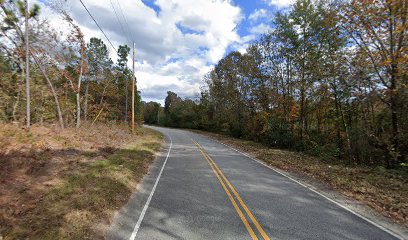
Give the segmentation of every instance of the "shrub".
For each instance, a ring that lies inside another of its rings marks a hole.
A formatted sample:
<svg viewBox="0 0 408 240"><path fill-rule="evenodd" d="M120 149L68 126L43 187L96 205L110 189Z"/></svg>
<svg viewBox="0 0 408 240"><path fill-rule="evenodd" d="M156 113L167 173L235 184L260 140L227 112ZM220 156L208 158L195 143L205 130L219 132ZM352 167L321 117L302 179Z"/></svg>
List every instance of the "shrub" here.
<svg viewBox="0 0 408 240"><path fill-rule="evenodd" d="M264 129L263 135L261 140L263 143L273 147L279 147L292 149L295 145L295 140L290 130L290 127L288 123L278 118L270 117L266 127Z"/></svg>

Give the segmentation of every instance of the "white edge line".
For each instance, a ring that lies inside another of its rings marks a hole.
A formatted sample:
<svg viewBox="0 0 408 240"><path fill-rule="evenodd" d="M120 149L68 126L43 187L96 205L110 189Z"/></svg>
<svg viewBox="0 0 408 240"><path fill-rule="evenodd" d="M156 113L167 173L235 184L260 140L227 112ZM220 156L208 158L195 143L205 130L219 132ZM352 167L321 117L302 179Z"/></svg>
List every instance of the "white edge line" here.
<svg viewBox="0 0 408 240"><path fill-rule="evenodd" d="M135 239L139 229L150 203L157 186L160 179L165 166L169 157L172 146L172 139L170 135L168 135L168 136L170 140L170 145L166 158L164 162L157 178L149 196L143 208L138 220L130 237L129 240L133 240Z"/></svg>
<svg viewBox="0 0 408 240"><path fill-rule="evenodd" d="M320 196L333 203L345 210L357 216L371 224L377 227L387 233L401 240L404 240L404 238L398 234L378 224L367 218L355 211L351 209L332 199L301 182L276 169L257 159L248 154L242 152L230 146L210 137L209 138L216 142L225 146L239 153L260 164L274 171L283 176L304 187Z"/></svg>

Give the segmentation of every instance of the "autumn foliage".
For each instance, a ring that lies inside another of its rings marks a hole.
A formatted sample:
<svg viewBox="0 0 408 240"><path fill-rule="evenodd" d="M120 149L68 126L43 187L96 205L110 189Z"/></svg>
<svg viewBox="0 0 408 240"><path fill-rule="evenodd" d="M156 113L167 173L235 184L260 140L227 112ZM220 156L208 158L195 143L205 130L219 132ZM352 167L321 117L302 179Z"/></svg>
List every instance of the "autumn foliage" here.
<svg viewBox="0 0 408 240"><path fill-rule="evenodd" d="M298 0L287 10L276 14L272 21L273 30L247 48L246 53L232 52L223 58L205 78L205 82L200 100L192 104L182 100L170 92L166 100L165 110L162 115L161 124L176 127L189 127L224 133L237 137L255 140L272 147L280 147L304 151L321 157L326 160L343 160L350 164L371 164L391 167L406 166L408 150L408 46L407 32L408 0L325 1Z"/></svg>

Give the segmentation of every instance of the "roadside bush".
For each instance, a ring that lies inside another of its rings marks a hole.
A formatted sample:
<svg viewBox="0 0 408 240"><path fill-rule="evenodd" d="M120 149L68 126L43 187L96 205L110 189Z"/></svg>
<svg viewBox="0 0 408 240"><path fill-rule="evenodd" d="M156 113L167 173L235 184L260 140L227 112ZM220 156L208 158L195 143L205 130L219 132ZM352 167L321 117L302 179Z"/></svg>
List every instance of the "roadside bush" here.
<svg viewBox="0 0 408 240"><path fill-rule="evenodd" d="M238 138L242 137L243 133L243 129L238 122L231 122L229 125L229 129L230 135L236 138Z"/></svg>
<svg viewBox="0 0 408 240"><path fill-rule="evenodd" d="M288 123L277 118L271 117L270 117L266 127L265 126L264 131L261 142L269 146L275 147L279 147L291 149L294 148L295 144L295 139L290 130L290 127Z"/></svg>
<svg viewBox="0 0 408 240"><path fill-rule="evenodd" d="M330 162L335 160L338 159L341 154L341 152L339 148L334 144L330 144L320 145L313 141L309 141L306 152L307 153L313 156L315 156L323 160L324 161Z"/></svg>

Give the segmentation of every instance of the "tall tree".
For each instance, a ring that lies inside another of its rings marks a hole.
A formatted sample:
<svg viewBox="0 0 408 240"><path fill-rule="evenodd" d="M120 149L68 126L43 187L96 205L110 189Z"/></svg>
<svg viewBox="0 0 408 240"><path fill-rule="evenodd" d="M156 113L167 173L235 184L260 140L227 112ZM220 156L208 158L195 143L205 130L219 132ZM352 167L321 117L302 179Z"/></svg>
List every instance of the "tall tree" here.
<svg viewBox="0 0 408 240"><path fill-rule="evenodd" d="M67 21L69 25L72 33L68 36L68 40L70 45L70 54L67 56L72 60L79 60L79 63L74 63L75 65L73 67L74 71L77 76L77 85L74 84L75 81L69 73L65 71L65 76L70 83L71 87L75 93L76 97L76 127L79 128L81 123L81 108L80 95L81 87L83 76L87 71L87 66L86 57L87 59L86 50L86 45L83 34L80 28L74 21L68 13L64 11L61 11L65 21Z"/></svg>
<svg viewBox="0 0 408 240"><path fill-rule="evenodd" d="M125 87L125 114L124 118L126 123L128 120L128 107L129 99L128 101L129 85L129 79L131 79L131 75L130 70L127 66L129 53L130 53L130 48L126 45L120 45L118 49L118 58L117 62L119 74L119 83L123 83Z"/></svg>
<svg viewBox="0 0 408 240"><path fill-rule="evenodd" d="M401 160L400 149L400 128L401 108L402 104L401 99L401 94L404 89L403 78L407 79L408 48L406 47L408 26L407 22L408 12L408 1L404 0L378 0L358 1L354 0L349 3L344 3L343 8L342 17L344 22L343 26L355 43L367 56L367 60L373 67L376 76L371 79L373 85L381 86L377 88L381 93L382 100L389 106L392 126L392 133L390 137L390 142L392 146L389 149L392 156Z"/></svg>
<svg viewBox="0 0 408 240"><path fill-rule="evenodd" d="M87 52L89 68L89 73L90 77L94 83L104 83L104 86L99 97L100 101L100 105L102 105L104 96L107 88L110 83L110 79L104 78L104 74L106 70L110 69L112 66L112 61L109 57L109 53L108 49L105 44L101 39L92 37L87 45ZM87 120L88 114L88 105L89 87L91 81L87 80L85 90L85 120Z"/></svg>
<svg viewBox="0 0 408 240"><path fill-rule="evenodd" d="M14 54L9 51L10 56L14 57L20 68L21 78L27 77L26 78L26 127L30 128L30 119L31 115L30 106L30 97L29 72L29 46L28 42L30 41L28 33L30 28L28 20L39 15L40 9L38 5L34 4L30 10L27 1L7 1L1 0L0 5L3 20L0 27L1 31L0 38L5 39L3 40L5 45L1 44L3 49L7 49L7 44L13 45L18 54Z"/></svg>

